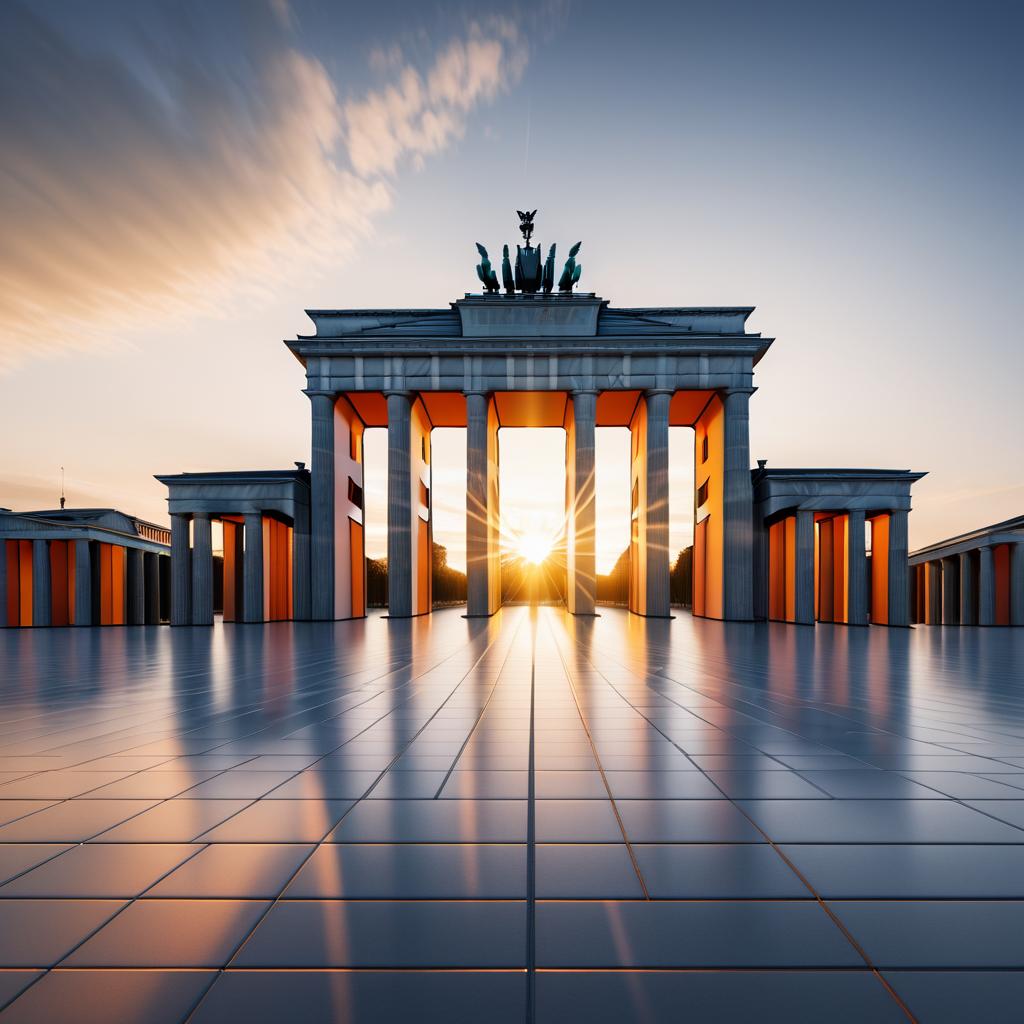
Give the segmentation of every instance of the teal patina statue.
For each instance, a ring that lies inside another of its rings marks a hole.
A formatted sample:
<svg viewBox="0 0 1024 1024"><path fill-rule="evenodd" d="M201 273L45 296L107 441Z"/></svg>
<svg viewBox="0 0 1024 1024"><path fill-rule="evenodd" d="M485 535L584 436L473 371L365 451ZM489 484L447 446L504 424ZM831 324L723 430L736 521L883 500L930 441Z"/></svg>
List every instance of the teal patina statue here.
<svg viewBox="0 0 1024 1024"><path fill-rule="evenodd" d="M506 243L503 248L502 275L503 286L507 294L513 294L515 290L515 285L510 260L509 247Z"/></svg>
<svg viewBox="0 0 1024 1024"><path fill-rule="evenodd" d="M496 293L499 289L496 275L491 266L486 248L479 243L476 243L476 247L481 257L481 261L476 267L477 275L484 286L486 291L490 293Z"/></svg>
<svg viewBox="0 0 1024 1024"><path fill-rule="evenodd" d="M559 291L567 293L571 293L573 287L579 280L582 270L582 265L577 265L575 258L581 248L582 242L578 242L570 248L569 257L566 262L559 280Z"/></svg>
<svg viewBox="0 0 1024 1024"><path fill-rule="evenodd" d="M555 276L556 244L551 245L546 259L542 259L540 243L536 246L530 245L536 211L517 211L526 246L518 245L514 268L510 258L510 248L507 244L503 246L502 270L502 285L507 295L514 295L516 291L526 294L535 294L542 289L546 296L554 290ZM558 282L559 293L570 294L581 276L582 266L577 264L575 258L583 243L577 242L571 249ZM475 244L481 259L476 267L477 275L488 294L497 294L499 290L498 278L491 264L486 248L479 243Z"/></svg>
<svg viewBox="0 0 1024 1024"><path fill-rule="evenodd" d="M545 294L549 294L552 290L554 285L555 261L556 245L552 244L545 262L543 274L543 290Z"/></svg>

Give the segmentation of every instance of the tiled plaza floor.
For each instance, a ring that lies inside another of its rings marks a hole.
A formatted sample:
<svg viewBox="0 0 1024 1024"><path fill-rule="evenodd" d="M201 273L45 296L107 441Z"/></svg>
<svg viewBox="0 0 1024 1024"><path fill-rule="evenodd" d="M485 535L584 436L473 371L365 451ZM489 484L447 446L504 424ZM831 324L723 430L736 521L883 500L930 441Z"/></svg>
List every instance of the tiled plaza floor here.
<svg viewBox="0 0 1024 1024"><path fill-rule="evenodd" d="M598 620L574 620L559 610L514 608L485 623L450 610L414 621L219 627L0 631L0 1000L0 1022L386 1022L871 1021L1021 1021L1024 1004L1024 630L936 628L900 630L650 621L606 609Z"/></svg>

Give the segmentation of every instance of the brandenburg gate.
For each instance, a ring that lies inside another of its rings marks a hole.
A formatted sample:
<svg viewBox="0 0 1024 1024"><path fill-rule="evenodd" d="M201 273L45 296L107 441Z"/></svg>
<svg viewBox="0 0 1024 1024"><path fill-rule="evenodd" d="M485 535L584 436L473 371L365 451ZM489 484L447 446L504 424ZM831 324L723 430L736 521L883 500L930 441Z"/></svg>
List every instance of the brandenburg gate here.
<svg viewBox="0 0 1024 1024"><path fill-rule="evenodd" d="M313 428L310 471L160 476L169 487L172 522L172 622L211 623L208 520L212 516L237 525L238 547L223 591L238 595L239 619L263 621L269 618L345 619L365 615L364 433L368 428L387 428L387 551L389 615L408 618L431 611L432 523L431 432L436 426L467 428L466 524L468 616L491 616L500 606L498 431L502 426L565 428L567 606L575 615L595 614L595 428L627 427L631 434L629 583L629 609L642 616L669 617L669 427L686 426L694 430L693 614L730 621L769 617L813 622L818 615L824 520L860 523L858 530L828 531L828 587L849 587L839 603L828 599L830 620L867 624L870 593L885 594L885 623L906 618L906 516L914 473L878 470L852 479L849 471L821 471L789 502L768 469L750 472L749 415L755 368L773 341L745 329L753 307L616 308L599 296L574 290L580 276L574 245L556 283L554 250L531 245L533 213L519 213L525 242L511 258L505 246L501 285L482 245L476 273L484 288L439 309L319 309L307 311L316 331L285 343L304 368ZM885 518L885 551L864 552L864 521ZM773 527L788 518L799 525L788 555L774 540ZM282 556L269 552L267 530L280 536ZM788 589L793 600L771 603L766 595ZM202 565L197 568L195 543L197 514ZM771 498L755 505L754 482ZM267 591L277 595L278 614L271 614Z"/></svg>

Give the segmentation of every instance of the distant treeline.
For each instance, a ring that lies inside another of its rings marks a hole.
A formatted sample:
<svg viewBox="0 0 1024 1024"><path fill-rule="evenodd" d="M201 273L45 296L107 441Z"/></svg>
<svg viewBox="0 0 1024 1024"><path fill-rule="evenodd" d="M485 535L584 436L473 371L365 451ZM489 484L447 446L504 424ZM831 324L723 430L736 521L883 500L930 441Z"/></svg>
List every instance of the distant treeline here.
<svg viewBox="0 0 1024 1024"><path fill-rule="evenodd" d="M628 547L619 557L612 569L607 575L597 575L597 599L599 603L624 606L628 604L629 584L629 552ZM670 569L670 591L672 604L690 607L692 603L692 547L688 547L679 552Z"/></svg>
<svg viewBox="0 0 1024 1024"><path fill-rule="evenodd" d="M561 567L545 564L535 567L525 566L521 561L509 559L502 562L502 602L507 603L525 602L538 603L560 602L565 600L565 574ZM467 589L466 574L447 565L447 549L442 545L433 543L433 604L465 603ZM597 599L599 603L625 606L628 602L629 576L629 553L627 548L619 557L610 573L597 576ZM672 565L670 575L671 600L674 605L692 606L692 546L681 550ZM387 607L387 559L367 559L367 597L369 607Z"/></svg>

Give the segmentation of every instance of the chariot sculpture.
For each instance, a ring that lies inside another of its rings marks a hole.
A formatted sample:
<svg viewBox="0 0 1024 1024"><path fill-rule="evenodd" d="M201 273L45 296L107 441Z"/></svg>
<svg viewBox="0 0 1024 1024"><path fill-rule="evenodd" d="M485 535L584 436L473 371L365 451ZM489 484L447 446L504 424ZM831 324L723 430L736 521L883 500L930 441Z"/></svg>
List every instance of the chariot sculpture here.
<svg viewBox="0 0 1024 1024"><path fill-rule="evenodd" d="M509 296L518 291L524 294L551 293L555 284L556 244L549 247L547 258L542 260L540 246L531 246L536 210L526 212L517 210L525 245L517 245L517 252L513 271L508 244L503 246L502 272L501 286ZM558 292L563 295L569 295L580 278L583 266L575 261L583 242L577 242L572 246L558 281ZM497 275L492 267L487 250L481 243L475 243L481 259L476 268L477 275L488 294L496 294L500 291Z"/></svg>

